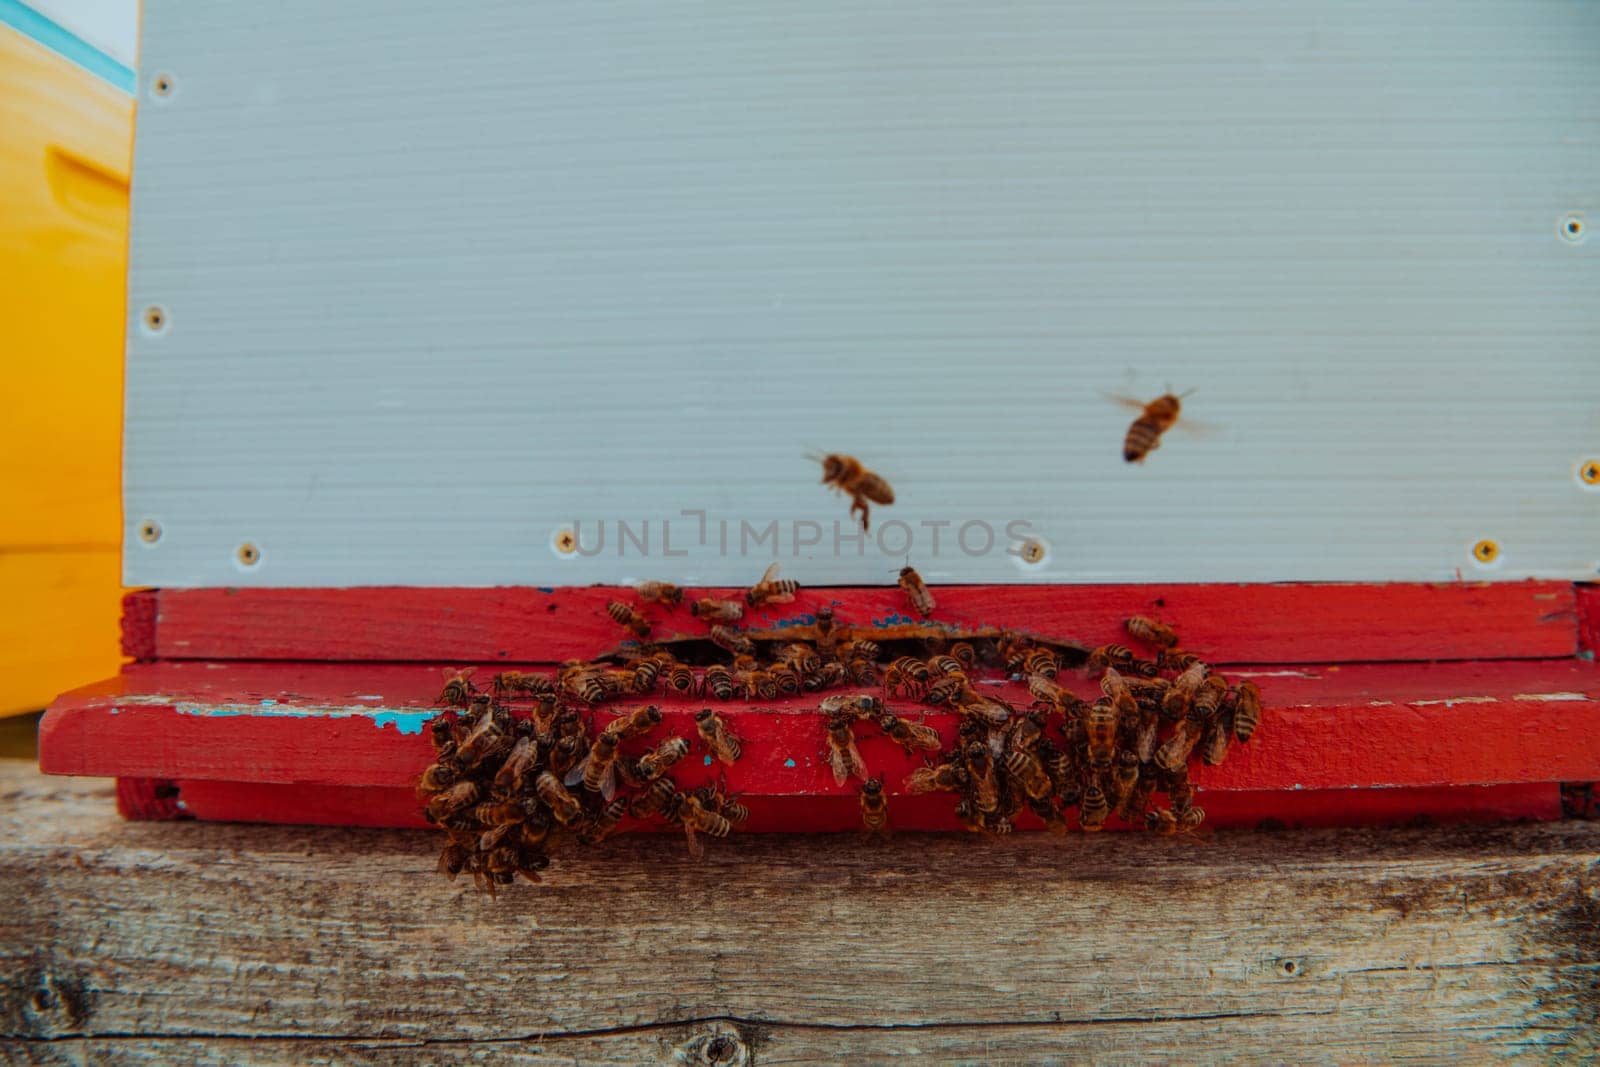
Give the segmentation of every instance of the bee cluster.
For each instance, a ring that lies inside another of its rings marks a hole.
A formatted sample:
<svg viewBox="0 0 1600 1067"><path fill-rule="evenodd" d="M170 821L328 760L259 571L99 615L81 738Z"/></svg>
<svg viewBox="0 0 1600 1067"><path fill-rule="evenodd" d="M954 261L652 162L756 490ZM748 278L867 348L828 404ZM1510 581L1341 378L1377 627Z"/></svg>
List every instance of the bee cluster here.
<svg viewBox="0 0 1600 1067"><path fill-rule="evenodd" d="M1149 648L1148 659L1117 643L1094 649L1006 631L955 632L935 625L900 628L892 641L837 623L829 607L816 609L814 625L765 632L739 629L745 610L794 600L797 584L777 578L775 566L739 600L698 599L689 608L707 627L704 639L649 643L652 626L642 604L679 608L684 591L663 581L639 586L641 605L609 603L606 613L640 642L596 661L569 661L550 674L502 671L484 693L473 684L473 668L449 671L438 702L452 706L431 723L435 757L418 786L426 817L449 835L438 865L452 879L465 870L488 892L521 876L536 882L557 847L598 843L627 820L662 821L683 830L692 856L703 854L703 836L724 837L750 814L722 781L687 790L668 773L697 747L725 769L741 759L741 742L711 705L695 713L692 736L651 737L664 725L660 707L646 703L601 725L593 720L600 705L660 692L703 701L773 700L848 686L861 691L820 696L821 750L836 785L856 780L863 831L888 835L892 805L883 778L870 773L857 740L880 734L921 762L903 783L906 794L950 793L956 818L974 833L1006 834L1025 811L1056 833L1066 833L1074 810L1081 831L1099 831L1113 812L1124 822L1168 834L1192 831L1204 820L1188 776L1193 759L1220 764L1232 743L1249 741L1260 719L1260 694L1249 680L1233 685L1181 648L1172 629L1150 618L1126 619L1129 636ZM954 738L888 704L897 699L956 716ZM936 605L924 582L907 566L899 581L909 604L926 619ZM1062 684L1078 668L1099 684L1100 696L1087 701ZM1032 703L999 695L1020 683Z"/></svg>

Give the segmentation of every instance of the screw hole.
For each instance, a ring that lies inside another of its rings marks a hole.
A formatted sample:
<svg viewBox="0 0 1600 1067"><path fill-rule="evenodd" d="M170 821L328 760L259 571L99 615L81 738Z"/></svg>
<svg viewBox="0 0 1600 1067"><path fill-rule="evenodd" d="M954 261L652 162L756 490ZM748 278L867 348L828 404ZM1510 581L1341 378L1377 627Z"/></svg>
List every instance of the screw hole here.
<svg viewBox="0 0 1600 1067"><path fill-rule="evenodd" d="M138 533L141 540L146 543L155 543L160 539L162 532L160 525L153 520L145 520L139 526Z"/></svg>
<svg viewBox="0 0 1600 1067"><path fill-rule="evenodd" d="M1283 969L1286 974L1291 975L1296 974L1297 966L1294 960L1286 960L1283 964Z"/></svg>
<svg viewBox="0 0 1600 1067"><path fill-rule="evenodd" d="M244 543L237 548L236 557L239 563L245 566L254 566L260 559L260 550L253 543Z"/></svg>
<svg viewBox="0 0 1600 1067"><path fill-rule="evenodd" d="M1570 243L1580 243L1586 236L1586 223L1584 217L1576 212L1563 217L1559 224L1558 231L1563 238Z"/></svg>
<svg viewBox="0 0 1600 1067"><path fill-rule="evenodd" d="M174 84L171 74L162 73L157 75L153 78L151 89L154 95L160 97L169 97L173 90Z"/></svg>
<svg viewBox="0 0 1600 1067"><path fill-rule="evenodd" d="M152 305L143 311L143 323L150 332L161 332L167 324L167 316L161 307Z"/></svg>

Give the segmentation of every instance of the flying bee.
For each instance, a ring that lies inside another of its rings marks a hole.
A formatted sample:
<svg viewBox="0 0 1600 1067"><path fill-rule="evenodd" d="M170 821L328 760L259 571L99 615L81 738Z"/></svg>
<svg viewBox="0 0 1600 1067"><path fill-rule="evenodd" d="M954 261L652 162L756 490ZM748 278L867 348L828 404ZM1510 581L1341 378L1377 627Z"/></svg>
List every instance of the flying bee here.
<svg viewBox="0 0 1600 1067"><path fill-rule="evenodd" d="M1098 782L1093 780L1084 787L1079 813L1080 828L1086 832L1097 832L1103 829L1105 821L1110 813L1110 806L1107 796Z"/></svg>
<svg viewBox="0 0 1600 1067"><path fill-rule="evenodd" d="M775 658L780 662L790 665L803 676L810 675L821 669L822 660L813 647L804 643L791 643L778 649Z"/></svg>
<svg viewBox="0 0 1600 1067"><path fill-rule="evenodd" d="M974 807L980 814L987 815L996 812L1000 806L999 785L991 750L979 741L968 744L965 753L965 762L971 786L970 796Z"/></svg>
<svg viewBox="0 0 1600 1067"><path fill-rule="evenodd" d="M825 755L837 785L842 785L853 776L864 780L868 777L866 765L860 753L851 727L852 717L847 713L839 713L829 717L826 727L827 747Z"/></svg>
<svg viewBox="0 0 1600 1067"><path fill-rule="evenodd" d="M1192 394L1191 390L1182 394L1167 393L1148 403L1143 403L1130 397L1116 396L1112 398L1123 405L1141 411L1126 433L1123 448L1123 459L1129 463L1142 463L1150 453L1159 447L1161 436L1179 420L1181 400Z"/></svg>
<svg viewBox="0 0 1600 1067"><path fill-rule="evenodd" d="M908 564L899 573L898 583L911 607L924 618L928 618L932 613L936 605L934 598L919 573Z"/></svg>
<svg viewBox="0 0 1600 1067"><path fill-rule="evenodd" d="M822 483L845 493L852 498L850 514L854 515L859 511L863 532L869 532L870 526L869 501L886 506L894 504L894 491L881 476L863 466L855 457L841 454L829 454L820 458L823 470Z"/></svg>
<svg viewBox="0 0 1600 1067"><path fill-rule="evenodd" d="M583 760L568 771L563 780L566 786L581 784L586 791L600 794L604 800L609 801L614 797L620 739L618 735L603 731L595 741Z"/></svg>
<svg viewBox="0 0 1600 1067"><path fill-rule="evenodd" d="M744 614L744 606L740 602L705 598L694 601L691 607L691 615L709 622L731 623L740 621Z"/></svg>
<svg viewBox="0 0 1600 1067"><path fill-rule="evenodd" d="M535 782L535 792L538 797L549 809L558 822L564 825L569 824L581 814L581 806L577 800L554 774L547 770L540 773Z"/></svg>
<svg viewBox="0 0 1600 1067"><path fill-rule="evenodd" d="M1154 756L1155 765L1165 771L1173 773L1186 769L1189 757L1200 737L1204 727L1190 718L1185 718L1177 723L1171 736L1163 743Z"/></svg>
<svg viewBox="0 0 1600 1067"><path fill-rule="evenodd" d="M1119 722L1117 704L1107 699L1100 699L1088 707L1081 720L1086 734L1088 762L1092 767L1099 768L1109 766L1113 758Z"/></svg>
<svg viewBox="0 0 1600 1067"><path fill-rule="evenodd" d="M684 664L676 663L666 670L665 679L665 691L683 696L692 695L696 689L696 679L693 669Z"/></svg>
<svg viewBox="0 0 1600 1067"><path fill-rule="evenodd" d="M736 691L733 677L726 667L716 664L706 668L703 675L703 690L718 699L725 701L733 699Z"/></svg>
<svg viewBox="0 0 1600 1067"><path fill-rule="evenodd" d="M897 659L889 664L884 677L886 688L891 692L902 691L909 695L918 695L926 689L932 675L925 663L915 657L905 656Z"/></svg>
<svg viewBox="0 0 1600 1067"><path fill-rule="evenodd" d="M613 621L627 629L641 640L649 635L651 626L648 620L635 609L618 601L609 601L606 607L606 612Z"/></svg>
<svg viewBox="0 0 1600 1067"><path fill-rule="evenodd" d="M615 737L617 741L624 741L642 737L661 723L662 717L659 707L651 704L637 709L629 714L615 719L605 727L603 734Z"/></svg>
<svg viewBox="0 0 1600 1067"><path fill-rule="evenodd" d="M870 685L876 683L876 675L871 663L860 660L854 660L849 667L838 662L825 662L818 671L804 678L802 686L805 690L813 692L844 685L849 681L859 685ZM855 669L859 664L865 672Z"/></svg>
<svg viewBox="0 0 1600 1067"><path fill-rule="evenodd" d="M464 707L468 705L470 698L478 692L469 680L477 668L469 667L460 669L448 668L441 669L446 682L434 703Z"/></svg>
<svg viewBox="0 0 1600 1067"><path fill-rule="evenodd" d="M733 765L741 756L741 747L739 741L727 728L723 720L710 708L704 708L695 715L697 730L701 739L715 759L726 765Z"/></svg>
<svg viewBox="0 0 1600 1067"><path fill-rule="evenodd" d="M682 602L684 595L682 588L672 583L660 581L644 581L635 586L639 598L648 603L660 603L674 608Z"/></svg>
<svg viewBox="0 0 1600 1067"><path fill-rule="evenodd" d="M941 738L937 731L923 724L910 722L889 712L883 712L878 719L878 724L885 734L909 754L919 751L938 751L942 746Z"/></svg>
<svg viewBox="0 0 1600 1067"><path fill-rule="evenodd" d="M620 797L609 802L580 832L578 836L579 841L586 845L593 845L603 840L613 833L628 809L628 802Z"/></svg>
<svg viewBox="0 0 1600 1067"><path fill-rule="evenodd" d="M1004 769L1011 779L1019 785L1030 801L1041 801L1053 791L1053 782L1036 756L1020 748L1014 748L1005 756Z"/></svg>
<svg viewBox="0 0 1600 1067"><path fill-rule="evenodd" d="M500 795L509 795L520 791L525 777L537 766L539 758L539 743L534 737L522 736L516 743L493 779L493 791Z"/></svg>
<svg viewBox="0 0 1600 1067"><path fill-rule="evenodd" d="M935 791L959 791L965 789L969 781L969 777L964 767L958 763L947 762L936 765L919 767L912 771L905 783L907 792L912 795L920 795Z"/></svg>
<svg viewBox="0 0 1600 1067"><path fill-rule="evenodd" d="M873 694L863 693L850 695L840 694L824 698L819 704L819 711L830 718L842 716L859 719L871 719L879 717L885 713L882 702Z"/></svg>
<svg viewBox="0 0 1600 1067"><path fill-rule="evenodd" d="M751 609L759 609L769 605L792 602L799 587L798 582L790 579L780 579L776 577L780 569L779 562L773 562L766 570L760 580L745 593L745 602Z"/></svg>
<svg viewBox="0 0 1600 1067"><path fill-rule="evenodd" d="M1124 667L1136 658L1127 646L1113 643L1098 647L1089 654L1085 667L1090 674L1110 666Z"/></svg>
<svg viewBox="0 0 1600 1067"><path fill-rule="evenodd" d="M435 795L426 806L425 812L429 820L438 823L466 808L477 803L481 796L481 788L472 780L461 780Z"/></svg>
<svg viewBox="0 0 1600 1067"><path fill-rule="evenodd" d="M553 692L554 686L551 678L547 675L514 671L506 671L495 674L493 681L495 693L506 696L520 695L537 696Z"/></svg>
<svg viewBox="0 0 1600 1067"><path fill-rule="evenodd" d="M1236 687L1234 694L1234 725L1235 735L1241 743L1248 742L1258 727L1261 713L1261 702L1259 690L1253 681L1245 680Z"/></svg>
<svg viewBox="0 0 1600 1067"><path fill-rule="evenodd" d="M1158 649L1169 649L1177 644L1178 636L1174 629L1154 619L1144 616L1135 616L1125 619L1124 625L1130 635Z"/></svg>
<svg viewBox="0 0 1600 1067"><path fill-rule="evenodd" d="M722 815L709 809L695 795L678 793L675 798L676 802L674 809L669 812L669 818L679 823L685 831L687 848L692 858L698 860L704 857L704 848L696 833L702 833L715 837L726 837L731 830L731 823Z"/></svg>
<svg viewBox="0 0 1600 1067"><path fill-rule="evenodd" d="M867 834L886 840L890 834L888 819L888 804L883 792L883 784L880 778L868 778L860 788L859 801L863 829Z"/></svg>
<svg viewBox="0 0 1600 1067"><path fill-rule="evenodd" d="M709 636L713 643L727 651L740 655L753 655L755 651L754 643L742 633L736 629L720 624L710 626Z"/></svg>
<svg viewBox="0 0 1600 1067"><path fill-rule="evenodd" d="M658 777L652 781L647 789L632 800L629 805L629 814L636 819L663 813L676 805L678 790L674 782L664 777Z"/></svg>
<svg viewBox="0 0 1600 1067"><path fill-rule="evenodd" d="M1196 694L1206 677L1207 669L1205 663L1196 662L1183 671L1174 681L1163 698L1161 716L1170 720L1183 718L1188 715Z"/></svg>
<svg viewBox="0 0 1600 1067"><path fill-rule="evenodd" d="M635 772L642 781L652 781L686 756L690 749L689 741L682 737L674 737L664 741L655 748L638 759L635 766Z"/></svg>

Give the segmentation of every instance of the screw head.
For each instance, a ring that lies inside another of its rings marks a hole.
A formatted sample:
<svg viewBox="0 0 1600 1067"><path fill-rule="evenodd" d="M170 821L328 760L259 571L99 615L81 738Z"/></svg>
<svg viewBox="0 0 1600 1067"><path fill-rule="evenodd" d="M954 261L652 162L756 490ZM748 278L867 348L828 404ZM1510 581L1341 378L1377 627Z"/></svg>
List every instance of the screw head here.
<svg viewBox="0 0 1600 1067"><path fill-rule="evenodd" d="M1476 543L1472 549L1472 555L1479 563L1486 564L1492 563L1500 556L1500 547L1493 539L1484 539Z"/></svg>
<svg viewBox="0 0 1600 1067"><path fill-rule="evenodd" d="M1022 544L1019 553L1020 557L1025 563L1036 564L1042 561L1046 555L1046 550L1042 542L1036 539L1029 539Z"/></svg>
<svg viewBox="0 0 1600 1067"><path fill-rule="evenodd" d="M154 544L159 540L162 534L162 529L159 523L152 519L146 519L139 524L138 535L141 541L148 544Z"/></svg>
<svg viewBox="0 0 1600 1067"><path fill-rule="evenodd" d="M1565 241L1576 244L1582 242L1586 236L1586 221L1582 213L1574 212L1562 217L1558 224L1558 234Z"/></svg>
<svg viewBox="0 0 1600 1067"><path fill-rule="evenodd" d="M157 305L152 305L145 308L142 313L142 323L149 332L158 333L164 330L168 323L168 317L163 308Z"/></svg>
<svg viewBox="0 0 1600 1067"><path fill-rule="evenodd" d="M236 551L236 559L242 565L248 567L256 565L260 559L260 550L252 543L247 542L240 545Z"/></svg>
<svg viewBox="0 0 1600 1067"><path fill-rule="evenodd" d="M156 97L163 98L169 97L174 90L175 84L173 77L168 73L162 72L154 75L150 85L151 94Z"/></svg>
<svg viewBox="0 0 1600 1067"><path fill-rule="evenodd" d="M1584 484L1592 486L1600 486L1600 459L1588 459L1581 466L1579 470L1579 477Z"/></svg>
<svg viewBox="0 0 1600 1067"><path fill-rule="evenodd" d="M552 540L552 544L556 551L563 555L569 555L575 552L578 546L577 536L573 530L564 528L557 531Z"/></svg>

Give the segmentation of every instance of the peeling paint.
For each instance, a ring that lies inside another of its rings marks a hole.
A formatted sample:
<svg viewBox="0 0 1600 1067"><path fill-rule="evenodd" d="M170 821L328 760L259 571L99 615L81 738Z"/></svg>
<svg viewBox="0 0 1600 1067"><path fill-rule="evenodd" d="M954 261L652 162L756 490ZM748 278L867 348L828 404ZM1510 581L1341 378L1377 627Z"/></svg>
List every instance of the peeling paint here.
<svg viewBox="0 0 1600 1067"><path fill-rule="evenodd" d="M1409 705L1414 707L1440 705L1448 707L1458 704L1487 704L1498 703L1497 698L1490 696L1469 696L1465 697L1418 700L1408 701Z"/></svg>
<svg viewBox="0 0 1600 1067"><path fill-rule="evenodd" d="M303 708L278 705L271 701L264 701L257 705L207 705L190 702L174 702L163 698L159 703L170 703L178 714L209 718L223 718L245 716L269 718L335 719L368 717L377 729L392 725L403 735L417 735L422 733L425 725L436 713L431 710L421 711L353 706Z"/></svg>
<svg viewBox="0 0 1600 1067"><path fill-rule="evenodd" d="M787 768L793 768L797 766L796 762L792 757L785 759L783 766Z"/></svg>
<svg viewBox="0 0 1600 1067"><path fill-rule="evenodd" d="M1234 670L1229 672L1230 674L1244 677L1293 677L1313 679L1320 678L1319 674L1307 671L1292 670Z"/></svg>
<svg viewBox="0 0 1600 1067"><path fill-rule="evenodd" d="M876 628L886 628L898 625L917 625L919 620L907 615L894 614L881 619L872 619L872 625Z"/></svg>
<svg viewBox="0 0 1600 1067"><path fill-rule="evenodd" d="M1587 694L1579 692L1555 692L1553 693L1524 693L1514 694L1512 700L1519 701L1559 702L1572 701L1587 701L1589 698Z"/></svg>

